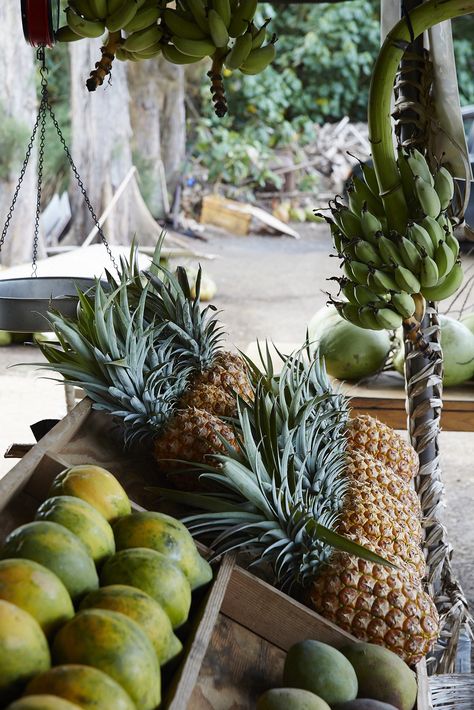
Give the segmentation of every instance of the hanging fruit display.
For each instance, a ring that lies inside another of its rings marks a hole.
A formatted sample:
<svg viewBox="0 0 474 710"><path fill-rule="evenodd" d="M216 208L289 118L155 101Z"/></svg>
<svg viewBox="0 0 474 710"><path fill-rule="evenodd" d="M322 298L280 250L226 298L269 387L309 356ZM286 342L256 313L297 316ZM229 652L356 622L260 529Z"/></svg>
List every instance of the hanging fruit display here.
<svg viewBox="0 0 474 710"><path fill-rule="evenodd" d="M164 0L68 0L65 12L66 23L56 31L56 41L70 42L86 38L98 38L107 33L102 51L102 57L95 67L86 83L89 90L94 91L110 72L114 58L124 61L142 61L162 55L170 63L182 65L195 63L207 57L212 58L212 67L208 73L211 83L211 91L216 115L221 117L228 113L222 74L224 65L230 70L240 70L243 74L254 75L263 71L275 57L276 35L270 36L267 31L268 19L260 27L253 22L257 7L257 0L180 0L174 8L166 7Z"/></svg>

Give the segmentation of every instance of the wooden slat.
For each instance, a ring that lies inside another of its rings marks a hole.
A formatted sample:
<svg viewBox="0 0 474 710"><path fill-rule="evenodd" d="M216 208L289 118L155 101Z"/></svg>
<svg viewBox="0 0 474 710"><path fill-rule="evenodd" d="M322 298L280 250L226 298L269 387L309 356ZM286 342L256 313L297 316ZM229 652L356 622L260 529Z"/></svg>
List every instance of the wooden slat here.
<svg viewBox="0 0 474 710"><path fill-rule="evenodd" d="M354 414L369 414L378 418L385 423L396 429L405 429L407 417L404 399L388 398L373 396L354 396L351 400L351 408ZM474 432L474 401L450 400L445 400L441 415L441 426L444 431Z"/></svg>
<svg viewBox="0 0 474 710"><path fill-rule="evenodd" d="M167 705L168 710L182 710L186 708L199 674L204 657L215 626L221 605L223 599L234 568L234 556L228 555L222 561L219 571L208 596L204 613L197 627L192 645L189 649L184 663L181 668L178 680L172 692L172 698Z"/></svg>
<svg viewBox="0 0 474 710"><path fill-rule="evenodd" d="M417 664L417 680L418 686L416 710L433 710L433 706L431 700L431 696L425 658Z"/></svg>
<svg viewBox="0 0 474 710"><path fill-rule="evenodd" d="M232 574L222 605L222 613L283 650L288 650L294 643L309 638L314 638L337 647L356 641L354 637L309 609L243 569L236 566ZM245 606L241 603L245 598Z"/></svg>

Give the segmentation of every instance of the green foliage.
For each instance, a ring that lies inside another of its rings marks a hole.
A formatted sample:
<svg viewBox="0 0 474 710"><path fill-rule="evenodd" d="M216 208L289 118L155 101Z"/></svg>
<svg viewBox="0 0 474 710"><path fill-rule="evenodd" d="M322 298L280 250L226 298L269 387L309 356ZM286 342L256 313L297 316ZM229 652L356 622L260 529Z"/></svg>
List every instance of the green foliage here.
<svg viewBox="0 0 474 710"><path fill-rule="evenodd" d="M21 165L26 151L29 135L29 128L24 124L20 124L17 119L8 116L4 106L0 103L0 115L4 116L0 124L0 179L4 180L8 180L16 177L15 173L20 171Z"/></svg>
<svg viewBox="0 0 474 710"><path fill-rule="evenodd" d="M454 43L460 99L461 105L474 104L474 26L471 15L457 18L452 22Z"/></svg>

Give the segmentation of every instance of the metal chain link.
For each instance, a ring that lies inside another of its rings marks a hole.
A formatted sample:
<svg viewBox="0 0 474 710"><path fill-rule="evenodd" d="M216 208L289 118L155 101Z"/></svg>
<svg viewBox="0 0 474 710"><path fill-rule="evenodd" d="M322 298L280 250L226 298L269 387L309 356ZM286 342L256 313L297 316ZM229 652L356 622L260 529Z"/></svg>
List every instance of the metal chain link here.
<svg viewBox="0 0 474 710"><path fill-rule="evenodd" d="M40 126L40 137L37 176L37 192L32 261L32 275L37 276L37 259L39 236L39 226L44 160L45 138L45 126L46 116L48 112L54 126L89 212L97 229L100 238L115 269L119 271L117 264L89 198L86 189L77 169L49 100L48 89L48 84L46 76L48 70L45 63L45 47L38 47L37 58L41 63L40 73L41 77L41 100L38 112L17 183L0 239L0 253L6 237L31 155L32 149Z"/></svg>

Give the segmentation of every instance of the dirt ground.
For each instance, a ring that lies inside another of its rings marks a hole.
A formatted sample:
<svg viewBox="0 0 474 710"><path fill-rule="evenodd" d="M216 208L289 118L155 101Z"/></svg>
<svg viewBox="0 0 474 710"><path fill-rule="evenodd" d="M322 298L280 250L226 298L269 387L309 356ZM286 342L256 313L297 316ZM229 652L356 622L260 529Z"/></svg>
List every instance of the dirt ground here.
<svg viewBox="0 0 474 710"><path fill-rule="evenodd" d="M215 302L223 311L222 316L229 338L238 348L245 349L252 340L268 338L278 343L296 344L302 341L308 321L314 312L325 303L326 278L334 274L335 262L329 257L330 239L326 226L308 225L300 230L301 239L256 236L234 237L215 233L206 244L192 242L191 246L215 255L215 259L202 262L204 269L217 282L218 292ZM64 393L61 385L39 377L33 367L12 368L8 366L21 362L39 362L39 352L27 346L0 348L0 449L2 453L11 442L33 442L29 424L44 418L60 418L66 413ZM454 551L453 562L468 597L474 606L474 472L474 434L445 432L441 434L441 456L446 494L445 522ZM10 469L15 461L0 459L0 474Z"/></svg>

